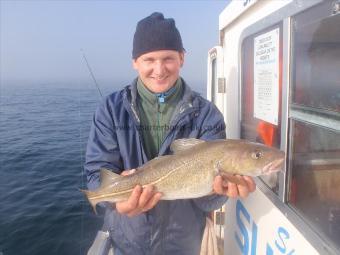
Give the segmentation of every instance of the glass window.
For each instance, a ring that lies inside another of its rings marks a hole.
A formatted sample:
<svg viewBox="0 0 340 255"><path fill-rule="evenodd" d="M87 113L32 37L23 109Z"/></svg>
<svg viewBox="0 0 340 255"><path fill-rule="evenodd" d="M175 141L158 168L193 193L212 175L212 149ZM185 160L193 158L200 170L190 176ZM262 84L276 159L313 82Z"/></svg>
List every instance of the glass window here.
<svg viewBox="0 0 340 255"><path fill-rule="evenodd" d="M339 247L340 241L340 133L325 128L302 122L293 119L291 122L292 147L290 152L292 177L290 186L289 203L295 208L315 227L320 230L334 241Z"/></svg>
<svg viewBox="0 0 340 255"><path fill-rule="evenodd" d="M293 28L293 36L294 40L293 55L295 58L294 64L293 87L292 101L297 104L329 111L333 111L340 112L340 34L339 30L340 18L340 14L326 17L319 17L321 11L322 14L324 7L314 9L321 9L319 13L315 14L313 9L308 12L296 17Z"/></svg>
<svg viewBox="0 0 340 255"><path fill-rule="evenodd" d="M214 58L211 63L212 67L211 84L211 101L215 103L216 103L215 101L216 85L217 73L216 62L216 58Z"/></svg>
<svg viewBox="0 0 340 255"><path fill-rule="evenodd" d="M292 53L293 59L291 72L292 74L290 114L289 126L290 134L290 148L288 153L290 160L288 167L290 172L288 190L288 203L300 213L318 233L334 243L335 247L340 250L340 125L338 125L340 118L340 35L339 30L340 14L332 14L332 1L326 1L321 4L295 16L292 23Z"/></svg>
<svg viewBox="0 0 340 255"><path fill-rule="evenodd" d="M248 37L243 41L242 50L242 77L241 100L241 138L279 148L281 143L281 123L280 119L281 113L282 63L282 24L276 25L258 33ZM278 191L278 182L277 174L264 177L261 179L277 193Z"/></svg>

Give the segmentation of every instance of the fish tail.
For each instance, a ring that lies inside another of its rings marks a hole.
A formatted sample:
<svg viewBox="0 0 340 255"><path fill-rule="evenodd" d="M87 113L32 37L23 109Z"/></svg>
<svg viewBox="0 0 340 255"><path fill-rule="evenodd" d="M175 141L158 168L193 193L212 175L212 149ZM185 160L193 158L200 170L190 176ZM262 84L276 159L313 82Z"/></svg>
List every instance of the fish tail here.
<svg viewBox="0 0 340 255"><path fill-rule="evenodd" d="M99 202L94 199L90 199L94 196L95 192L87 190L84 190L80 189L80 191L84 193L92 207L95 213L96 214L97 214L96 205Z"/></svg>

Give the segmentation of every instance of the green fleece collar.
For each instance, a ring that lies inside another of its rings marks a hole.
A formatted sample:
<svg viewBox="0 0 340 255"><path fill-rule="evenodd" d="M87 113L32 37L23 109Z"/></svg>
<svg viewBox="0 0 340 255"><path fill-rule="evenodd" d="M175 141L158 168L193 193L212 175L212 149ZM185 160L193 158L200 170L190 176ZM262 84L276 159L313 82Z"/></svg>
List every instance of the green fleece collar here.
<svg viewBox="0 0 340 255"><path fill-rule="evenodd" d="M165 103L169 101L173 98L176 97L181 90L182 86L182 82L181 78L178 78L174 86L169 89L168 91L161 93L154 93L149 90L144 84L141 80L142 79L138 78L137 85L137 89L138 93L142 99L153 105L155 105L159 103Z"/></svg>

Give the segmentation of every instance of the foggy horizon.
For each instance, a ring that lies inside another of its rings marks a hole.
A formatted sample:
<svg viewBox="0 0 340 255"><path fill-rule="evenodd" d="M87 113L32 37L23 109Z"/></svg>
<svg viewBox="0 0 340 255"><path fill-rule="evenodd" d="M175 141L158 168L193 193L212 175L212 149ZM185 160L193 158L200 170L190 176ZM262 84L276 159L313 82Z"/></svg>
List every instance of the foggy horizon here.
<svg viewBox="0 0 340 255"><path fill-rule="evenodd" d="M0 73L2 87L17 83L33 84L38 83L71 83L79 87L83 82L91 85L93 81L86 66L81 49L83 49L93 72L99 84L104 85L116 82L122 82L121 86L128 84L138 75L132 67L132 59L131 55L133 34L138 21L156 11L162 12L166 18L174 18L181 35L186 53L184 66L181 71L181 75L193 88L195 83L205 83L207 74L207 51L218 44L218 17L229 1L95 1L50 1L46 2L38 1L0 1Z"/></svg>

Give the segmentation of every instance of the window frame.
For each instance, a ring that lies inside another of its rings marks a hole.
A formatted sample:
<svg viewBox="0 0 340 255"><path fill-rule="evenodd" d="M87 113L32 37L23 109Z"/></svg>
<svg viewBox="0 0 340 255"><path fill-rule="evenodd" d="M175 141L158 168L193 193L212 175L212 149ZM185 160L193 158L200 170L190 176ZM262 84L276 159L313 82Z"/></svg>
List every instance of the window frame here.
<svg viewBox="0 0 340 255"><path fill-rule="evenodd" d="M251 39L250 41L254 42L254 38L272 31L279 28L279 47L283 47L283 25L283 21L280 22L267 27L266 28L248 36L243 39L241 49L242 47L242 51L241 61L246 58L243 51L243 47L247 39ZM281 67L282 74L281 75L281 81L279 78L279 83L282 83L278 85L281 87L281 91L279 91L279 96L278 100L281 104L278 109L278 114L283 113L283 108L282 110L283 102L283 78L283 48L282 49L282 55L281 53L281 49L278 49L279 53L279 68ZM243 84L243 76L242 76L240 86L240 100L239 98L240 105L240 118L239 116L240 122L240 138L241 136L243 128L242 127L242 118L244 105L242 96L243 96L242 92L244 91ZM279 141L280 145L279 149L284 150L282 147L282 140L285 136L281 133L284 129L282 125L282 118L279 117L278 125L280 126L280 134ZM281 194L285 191L281 188L282 180L280 180L284 177L284 173L279 172L278 175L279 189L278 194L281 198ZM266 185L267 189L268 187L265 181L261 180L262 184ZM245 64L247 65L249 62L253 62L248 59ZM245 73L242 71L242 75ZM253 66L254 71L255 66ZM255 90L252 92L255 93ZM273 191L270 188L268 189ZM280 61L282 61L281 63L280 65ZM253 81L254 83L254 76ZM239 69L242 70L244 69Z"/></svg>
<svg viewBox="0 0 340 255"><path fill-rule="evenodd" d="M281 123L281 144L280 149L286 152L290 151L290 143L288 142L292 137L289 131L290 121L292 118L301 119L302 115L290 110L296 106L291 103L291 86L292 82L291 71L293 58L292 57L292 47L293 43L291 38L293 33L292 28L293 16L298 14L310 8L329 1L325 0L302 1L294 0L290 4L258 21L252 25L244 29L240 36L238 58L238 68L239 72L238 77L239 111L238 115L239 123L239 132L241 132L242 108L243 67L243 57L242 48L244 40L261 32L282 22L282 87L281 116L279 116ZM309 225L307 220L298 212L288 204L288 185L291 174L289 170L288 159L286 159L285 166L286 172L279 175L279 190L277 195L260 179L256 177L255 181L258 187L265 195L292 223L321 254L337 254L338 249L332 245L326 237L319 234ZM340 124L333 121L333 126Z"/></svg>

